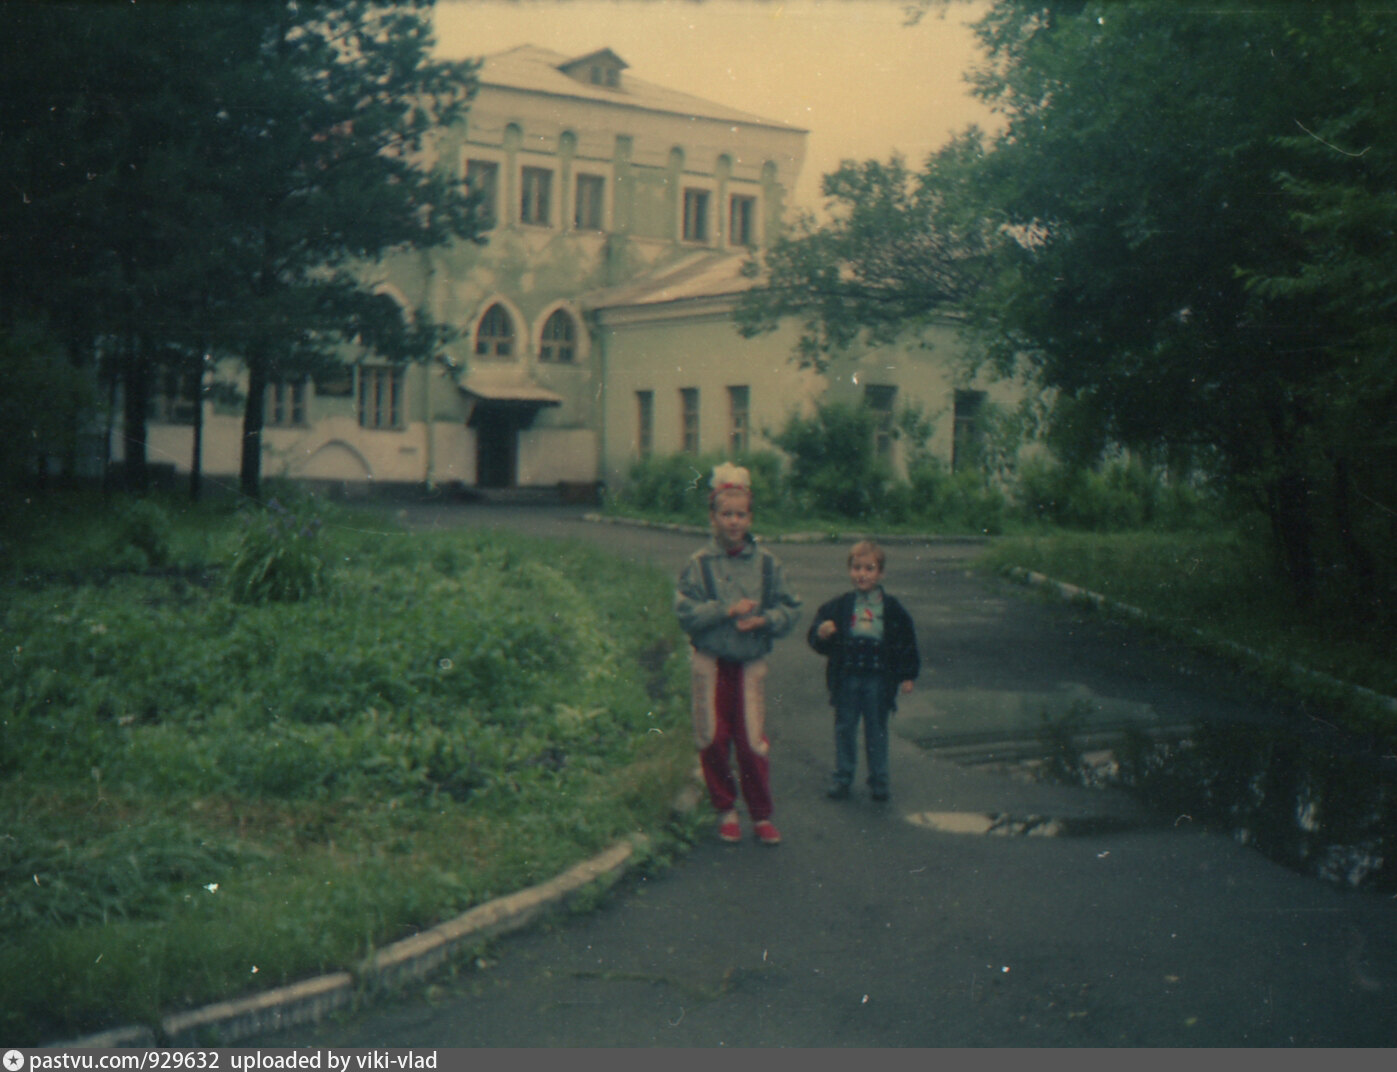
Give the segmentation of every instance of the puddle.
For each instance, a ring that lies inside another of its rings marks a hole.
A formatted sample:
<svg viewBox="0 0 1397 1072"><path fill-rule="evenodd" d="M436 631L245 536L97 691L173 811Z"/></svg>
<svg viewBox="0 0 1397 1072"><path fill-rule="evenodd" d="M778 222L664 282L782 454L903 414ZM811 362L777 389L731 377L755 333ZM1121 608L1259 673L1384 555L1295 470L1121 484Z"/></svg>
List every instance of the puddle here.
<svg viewBox="0 0 1397 1072"><path fill-rule="evenodd" d="M1083 686L1068 684L1051 693L933 692L897 726L899 734L962 765L988 766L1015 777L1090 788L1127 790L1164 825L1187 818L1192 825L1222 832L1297 871L1342 886L1397 891L1397 756L1379 756L1335 735L1305 734L1249 725L1199 727L1164 725L1149 706L1099 698ZM951 833L1011 836L1067 836L1101 831L1100 820L993 814L929 812L907 818L918 825Z"/></svg>
<svg viewBox="0 0 1397 1072"><path fill-rule="evenodd" d="M1088 836L1119 832L1139 827L1139 822L1109 817L1052 818L1038 815L1016 816L1005 813L922 812L908 814L905 819L914 825L944 833L1016 837Z"/></svg>

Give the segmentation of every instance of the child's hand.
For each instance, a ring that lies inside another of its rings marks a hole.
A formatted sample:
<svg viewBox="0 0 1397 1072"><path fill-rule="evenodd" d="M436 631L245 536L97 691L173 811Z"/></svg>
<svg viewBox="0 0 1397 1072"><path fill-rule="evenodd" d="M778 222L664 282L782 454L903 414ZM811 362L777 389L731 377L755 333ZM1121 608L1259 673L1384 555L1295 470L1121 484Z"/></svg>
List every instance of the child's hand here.
<svg viewBox="0 0 1397 1072"><path fill-rule="evenodd" d="M835 622L831 620L826 620L821 622L817 630L817 636L821 639L828 639L837 633L837 627Z"/></svg>
<svg viewBox="0 0 1397 1072"><path fill-rule="evenodd" d="M737 630L744 633L758 629L766 626L768 622L764 616L753 616L739 619L735 624Z"/></svg>
<svg viewBox="0 0 1397 1072"><path fill-rule="evenodd" d="M912 692L914 687L914 683L911 679L901 682L900 689L901 693L908 694Z"/></svg>
<svg viewBox="0 0 1397 1072"><path fill-rule="evenodd" d="M745 618L758 609L758 604L756 600L749 598L744 598L730 606L727 613L729 617L741 619ZM738 627L741 628L740 622Z"/></svg>

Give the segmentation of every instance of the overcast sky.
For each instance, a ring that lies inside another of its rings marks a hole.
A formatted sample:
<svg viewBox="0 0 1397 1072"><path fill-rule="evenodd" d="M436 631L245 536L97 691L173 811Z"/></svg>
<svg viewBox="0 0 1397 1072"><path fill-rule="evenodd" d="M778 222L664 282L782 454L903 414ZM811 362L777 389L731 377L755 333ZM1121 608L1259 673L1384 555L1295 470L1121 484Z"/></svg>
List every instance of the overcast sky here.
<svg viewBox="0 0 1397 1072"><path fill-rule="evenodd" d="M934 11L913 26L906 26L905 0L437 0L435 26L441 58L474 58L528 43L577 56L608 46L629 64L629 73L645 80L808 129L807 156L795 200L804 207L818 208L820 175L835 169L842 158L885 159L897 151L914 165L970 122L990 125L990 115L969 95L962 75L977 58L967 24L984 5L956 3L944 17Z"/></svg>

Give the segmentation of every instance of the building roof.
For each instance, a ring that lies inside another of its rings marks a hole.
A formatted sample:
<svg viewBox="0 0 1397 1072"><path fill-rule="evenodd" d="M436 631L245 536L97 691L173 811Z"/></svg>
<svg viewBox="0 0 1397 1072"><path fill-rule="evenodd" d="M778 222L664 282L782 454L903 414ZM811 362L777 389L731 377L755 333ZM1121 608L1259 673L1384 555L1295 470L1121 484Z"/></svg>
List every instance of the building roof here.
<svg viewBox="0 0 1397 1072"><path fill-rule="evenodd" d="M749 258L748 252L705 251L694 253L655 273L647 275L631 283L595 292L582 298L581 303L585 308L596 309L648 306L698 299L725 297L739 294L753 287L759 281L742 273Z"/></svg>
<svg viewBox="0 0 1397 1072"><path fill-rule="evenodd" d="M591 56L608 55L624 66L626 62L609 49L596 50L579 56L568 56L552 50L531 45L524 45L484 57L478 76L481 85L587 100L682 116L758 125L795 132L808 133L805 129L777 120L766 118L654 84L627 74L617 87L595 85L573 78L562 69Z"/></svg>

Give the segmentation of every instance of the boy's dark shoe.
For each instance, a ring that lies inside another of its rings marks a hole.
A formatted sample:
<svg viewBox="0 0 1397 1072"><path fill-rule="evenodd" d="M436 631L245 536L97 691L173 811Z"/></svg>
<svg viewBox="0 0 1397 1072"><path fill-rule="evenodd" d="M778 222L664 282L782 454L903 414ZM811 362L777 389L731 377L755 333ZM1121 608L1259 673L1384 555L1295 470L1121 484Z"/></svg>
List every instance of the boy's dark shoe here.
<svg viewBox="0 0 1397 1072"><path fill-rule="evenodd" d="M829 787L826 794L828 798L835 800L844 800L849 798L850 794L850 786L837 783Z"/></svg>
<svg viewBox="0 0 1397 1072"><path fill-rule="evenodd" d="M890 798L889 790L885 789L874 789L870 791L871 799L876 802L887 802Z"/></svg>

